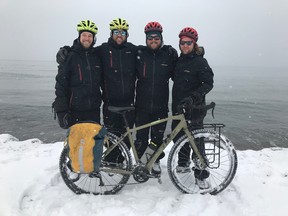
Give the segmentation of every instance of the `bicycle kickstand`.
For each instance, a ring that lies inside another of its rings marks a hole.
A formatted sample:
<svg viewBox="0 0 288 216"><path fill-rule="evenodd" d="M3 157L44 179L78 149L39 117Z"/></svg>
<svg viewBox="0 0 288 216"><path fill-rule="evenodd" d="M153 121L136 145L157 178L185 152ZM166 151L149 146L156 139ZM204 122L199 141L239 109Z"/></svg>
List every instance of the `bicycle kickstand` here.
<svg viewBox="0 0 288 216"><path fill-rule="evenodd" d="M93 172L95 173L92 173L88 176L90 177L99 178L99 186L104 186L104 182L103 182L101 173L97 172Z"/></svg>

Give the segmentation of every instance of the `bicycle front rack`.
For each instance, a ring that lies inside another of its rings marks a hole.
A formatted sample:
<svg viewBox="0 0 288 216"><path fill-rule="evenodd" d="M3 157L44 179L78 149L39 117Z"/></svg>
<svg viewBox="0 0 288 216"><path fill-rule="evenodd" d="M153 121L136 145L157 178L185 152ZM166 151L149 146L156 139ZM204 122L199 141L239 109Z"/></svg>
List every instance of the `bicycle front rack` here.
<svg viewBox="0 0 288 216"><path fill-rule="evenodd" d="M205 153L207 158L209 162L208 164L209 168L214 169L215 169L219 168L220 164L220 160L221 154L220 156L221 150L221 144L220 146L221 138L221 132L223 127L224 129L225 125L223 124L217 123L211 124L204 124L204 129L206 129L213 130L215 133L215 137L205 137L204 139Z"/></svg>

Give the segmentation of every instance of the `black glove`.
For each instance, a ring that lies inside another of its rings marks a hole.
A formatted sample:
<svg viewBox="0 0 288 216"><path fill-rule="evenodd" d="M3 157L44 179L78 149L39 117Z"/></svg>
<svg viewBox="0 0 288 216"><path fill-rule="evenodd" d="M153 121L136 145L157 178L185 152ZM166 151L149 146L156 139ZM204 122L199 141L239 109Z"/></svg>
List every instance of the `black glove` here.
<svg viewBox="0 0 288 216"><path fill-rule="evenodd" d="M191 97L186 97L180 101L180 106L183 106L185 108L189 108L193 106L194 102L193 98Z"/></svg>
<svg viewBox="0 0 288 216"><path fill-rule="evenodd" d="M57 53L56 56L56 62L59 64L63 64L65 62L69 52L71 51L71 47L67 46L63 46L65 47L61 47Z"/></svg>
<svg viewBox="0 0 288 216"><path fill-rule="evenodd" d="M203 99L203 97L200 93L196 92L194 92L191 94L191 98L193 99L194 104L201 104Z"/></svg>
<svg viewBox="0 0 288 216"><path fill-rule="evenodd" d="M58 112L56 113L57 117L59 126L64 129L68 129L71 125L72 121L71 114L68 112Z"/></svg>

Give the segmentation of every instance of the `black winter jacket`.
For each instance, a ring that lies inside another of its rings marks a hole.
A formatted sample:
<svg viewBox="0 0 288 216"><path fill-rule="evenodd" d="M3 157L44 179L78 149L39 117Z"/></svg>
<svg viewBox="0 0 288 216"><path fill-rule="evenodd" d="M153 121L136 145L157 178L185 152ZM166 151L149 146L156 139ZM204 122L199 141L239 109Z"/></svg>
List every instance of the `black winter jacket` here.
<svg viewBox="0 0 288 216"><path fill-rule="evenodd" d="M101 104L101 96L100 87L101 77L102 71L99 57L97 56L94 48L84 49L78 41L78 39L75 39L73 44L72 51L68 55L67 59L63 65L59 65L58 69L58 73L56 77L56 81L55 90L56 98L53 105L55 112L69 111L89 111L94 110L99 108Z"/></svg>
<svg viewBox="0 0 288 216"><path fill-rule="evenodd" d="M169 50L172 47L165 45L159 49L155 51L150 49L147 47L139 47L137 54L137 75L136 100L136 109L139 110L150 113L159 113L168 112L169 88L169 80L172 76L173 71L177 60L177 53L178 52L174 53Z"/></svg>
<svg viewBox="0 0 288 216"><path fill-rule="evenodd" d="M181 101L186 97L192 96L192 98L198 98L198 104L205 104L205 96L213 87L213 78L214 74L207 61L204 57L197 54L193 52L186 55L181 54L178 60L174 71L173 78L174 83L172 91L172 110L174 114L177 113L177 107Z"/></svg>
<svg viewBox="0 0 288 216"><path fill-rule="evenodd" d="M135 68L136 46L131 43L126 42L122 45L118 45L109 37L108 43L104 43L100 46L96 47L97 53L99 53L102 62L103 74L103 81L102 86L104 106L104 113L108 105L115 106L134 106L135 87L136 73Z"/></svg>

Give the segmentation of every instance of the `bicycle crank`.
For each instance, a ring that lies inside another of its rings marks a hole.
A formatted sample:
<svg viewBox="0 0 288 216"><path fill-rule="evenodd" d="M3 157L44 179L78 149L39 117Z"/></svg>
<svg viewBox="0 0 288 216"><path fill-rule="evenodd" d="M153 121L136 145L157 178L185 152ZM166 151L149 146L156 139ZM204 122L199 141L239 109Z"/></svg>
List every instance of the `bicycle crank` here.
<svg viewBox="0 0 288 216"><path fill-rule="evenodd" d="M135 167L132 174L134 179L136 179L134 180L140 183L143 183L149 180L149 173L147 169L143 166L140 165L140 166Z"/></svg>

